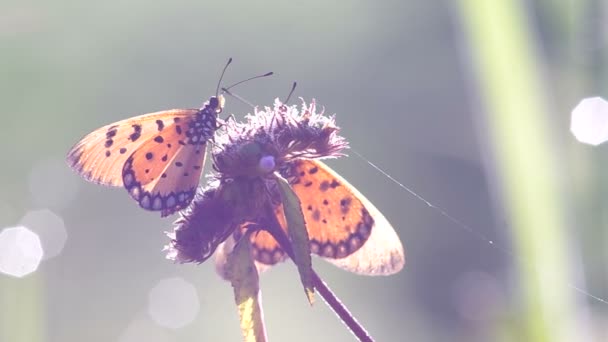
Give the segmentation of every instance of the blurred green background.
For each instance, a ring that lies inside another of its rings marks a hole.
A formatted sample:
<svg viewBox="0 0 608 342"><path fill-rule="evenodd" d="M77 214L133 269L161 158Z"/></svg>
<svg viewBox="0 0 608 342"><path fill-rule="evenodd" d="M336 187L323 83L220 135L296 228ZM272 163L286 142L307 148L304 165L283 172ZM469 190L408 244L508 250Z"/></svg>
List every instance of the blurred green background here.
<svg viewBox="0 0 608 342"><path fill-rule="evenodd" d="M511 253L511 222L501 198L500 170L493 163L491 144L475 72L474 47L465 36L463 13L453 1L355 1L331 3L315 0L304 2L199 1L151 2L139 0L92 2L3 1L0 5L0 91L2 124L0 138L0 229L16 225L32 210L48 209L63 219L69 237L60 255L44 261L35 274L19 279L0 274L0 337L3 341L238 341L241 335L231 287L216 275L212 262L196 265L173 265L161 251L173 218L160 219L158 214L142 211L124 190L105 188L84 182L62 161L70 147L89 131L127 117L163 109L197 107L214 93L219 74L228 57L235 58L224 79L226 84L272 70L276 75L237 87L234 91L255 104L270 105L275 97L285 98L294 79L299 82L295 95L315 100L333 114L352 147L394 177L467 225L461 227L407 193L355 155L329 163L363 193L391 220L406 249L406 268L396 276L377 278L355 276L315 259L315 269L378 341L473 341L522 340L520 281L514 262L526 264L528 257ZM537 64L546 105L560 194L566 203L562 219L568 244L567 295L576 298L571 314L582 340L608 341L608 304L570 288L574 286L608 299L608 273L606 267L606 150L578 144L569 132L569 113L582 97L606 94L607 6L600 1L568 1L557 5L547 1L526 2L526 14L531 26L531 39L540 59ZM352 336L320 299L311 309L301 290L295 267L288 262L261 276L265 320L270 341L351 341ZM201 310L193 321L179 330L160 327L148 315L148 293L160 280L178 276L195 285ZM238 118L252 109L229 96L225 113L235 113ZM519 139L516 129L508 139Z"/></svg>

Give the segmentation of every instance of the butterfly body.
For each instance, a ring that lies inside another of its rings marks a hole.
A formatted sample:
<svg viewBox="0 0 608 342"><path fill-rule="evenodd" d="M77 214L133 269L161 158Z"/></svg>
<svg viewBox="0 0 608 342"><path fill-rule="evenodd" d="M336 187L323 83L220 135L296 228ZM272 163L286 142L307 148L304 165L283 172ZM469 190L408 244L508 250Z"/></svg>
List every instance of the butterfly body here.
<svg viewBox="0 0 608 342"><path fill-rule="evenodd" d="M207 141L212 140L215 132L218 128L217 117L224 107L224 99L222 95L210 98L200 109L176 109L141 115L99 128L86 136L69 151L67 158L68 164L88 181L108 186L123 186L142 208L154 211L160 211L163 217L187 206L193 199L205 161Z"/></svg>

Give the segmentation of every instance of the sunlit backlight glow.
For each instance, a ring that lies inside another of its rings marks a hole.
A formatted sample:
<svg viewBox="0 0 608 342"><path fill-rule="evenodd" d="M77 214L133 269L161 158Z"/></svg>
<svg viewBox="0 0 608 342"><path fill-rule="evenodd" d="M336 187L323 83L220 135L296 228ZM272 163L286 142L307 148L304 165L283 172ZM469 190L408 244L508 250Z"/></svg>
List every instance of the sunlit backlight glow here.
<svg viewBox="0 0 608 342"><path fill-rule="evenodd" d="M63 219L52 211L44 209L44 210L29 211L18 223L30 229L39 236L43 247L44 253L43 259L47 259L52 258L60 254L64 247L67 239L67 233Z"/></svg>
<svg viewBox="0 0 608 342"><path fill-rule="evenodd" d="M148 306L148 313L152 320L159 325L167 328L176 329L182 328L192 322L196 317L200 309L199 300L196 290L192 284L179 277L162 279L155 287L150 290Z"/></svg>
<svg viewBox="0 0 608 342"><path fill-rule="evenodd" d="M4 229L0 234L0 272L9 275L16 277L22 277L36 271L43 257L43 251L40 239L37 234L22 226L18 226Z"/></svg>
<svg viewBox="0 0 608 342"><path fill-rule="evenodd" d="M600 97L584 98L572 111L571 118L571 131L579 142L596 146L608 140L608 102Z"/></svg>

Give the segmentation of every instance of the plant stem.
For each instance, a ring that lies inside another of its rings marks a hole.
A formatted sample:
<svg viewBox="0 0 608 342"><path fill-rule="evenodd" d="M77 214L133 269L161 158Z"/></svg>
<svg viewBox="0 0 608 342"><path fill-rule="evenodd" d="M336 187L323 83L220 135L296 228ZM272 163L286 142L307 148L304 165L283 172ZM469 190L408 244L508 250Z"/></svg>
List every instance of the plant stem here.
<svg viewBox="0 0 608 342"><path fill-rule="evenodd" d="M346 307L335 295L323 280L319 276L313 269L312 276L313 284L320 295L342 321L360 341L372 342L373 338L369 334L350 312Z"/></svg>
<svg viewBox="0 0 608 342"><path fill-rule="evenodd" d="M313 284L323 299L359 341L364 342L373 342L373 339L366 330L356 319L313 269L312 271L312 278ZM268 231L272 235L282 248L289 256L293 260L294 255L291 243L286 234L278 222L272 208L268 207L266 216L270 219L267 226Z"/></svg>

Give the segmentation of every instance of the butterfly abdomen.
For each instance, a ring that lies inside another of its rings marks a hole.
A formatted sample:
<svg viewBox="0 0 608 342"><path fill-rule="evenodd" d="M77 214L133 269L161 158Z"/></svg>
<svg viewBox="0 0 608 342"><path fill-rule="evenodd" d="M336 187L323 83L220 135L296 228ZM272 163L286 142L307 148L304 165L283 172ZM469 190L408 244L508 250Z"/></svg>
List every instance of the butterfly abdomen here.
<svg viewBox="0 0 608 342"><path fill-rule="evenodd" d="M188 144L199 145L204 145L208 140L212 139L217 129L217 113L213 110L209 110L207 106L205 109L201 110L195 115L194 119L188 122L188 127L185 133Z"/></svg>

